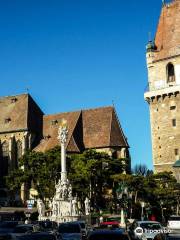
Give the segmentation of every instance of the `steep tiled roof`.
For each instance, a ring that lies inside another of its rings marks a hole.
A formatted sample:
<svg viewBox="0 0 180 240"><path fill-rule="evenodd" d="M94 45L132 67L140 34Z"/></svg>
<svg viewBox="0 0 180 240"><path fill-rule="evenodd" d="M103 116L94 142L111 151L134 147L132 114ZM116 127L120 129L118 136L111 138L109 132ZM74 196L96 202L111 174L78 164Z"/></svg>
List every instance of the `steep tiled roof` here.
<svg viewBox="0 0 180 240"><path fill-rule="evenodd" d="M129 147L120 125L117 118L115 111L113 107L104 107L100 108L92 109L74 112L70 112L44 116L43 125L43 131L44 139L40 143L35 149L37 151L45 151L50 149L60 144L57 138L58 134L59 123L62 119L66 119L68 127L68 138L66 146L68 152L81 152L85 149L94 148L119 147Z"/></svg>
<svg viewBox="0 0 180 240"><path fill-rule="evenodd" d="M41 110L29 94L20 94L22 95L9 96L0 98L0 133L5 132L11 132L15 131L28 130L39 133L39 131L36 131L38 125L39 130L40 130L42 123L42 117L43 113Z"/></svg>
<svg viewBox="0 0 180 240"><path fill-rule="evenodd" d="M161 13L157 30L155 38L155 44L157 48L157 51L155 55L155 61L158 60L171 57L172 56L180 54L180 0L173 0L172 2L163 6Z"/></svg>
<svg viewBox="0 0 180 240"><path fill-rule="evenodd" d="M32 147L36 145L40 138L42 138L42 121L43 113L39 107L32 98L29 94L20 94L22 95L10 96L0 98L0 133L14 132L21 131L28 131L32 133L37 137L33 138Z"/></svg>
<svg viewBox="0 0 180 240"><path fill-rule="evenodd" d="M22 130L27 129L27 125L28 105L28 96L27 94L23 94L21 95L15 96L11 96L0 98L0 132L9 132L18 130Z"/></svg>
<svg viewBox="0 0 180 240"><path fill-rule="evenodd" d="M58 134L58 129L61 121L64 119L67 121L68 129L68 137L66 145L67 149L67 151L74 152L78 152L80 151L74 140L73 135L74 130L76 126L81 113L80 111L76 112L72 112L62 113L51 115L45 115L43 119L43 133L44 139L42 139L40 143L35 149L37 151L41 151L43 152L48 150L60 144L58 138L57 140Z"/></svg>
<svg viewBox="0 0 180 240"><path fill-rule="evenodd" d="M112 107L103 107L105 108L100 108L82 111L83 117L83 136L85 148L98 148L118 146L123 146L127 147L128 145L124 137L124 135L120 126L117 118L115 115L114 108Z"/></svg>

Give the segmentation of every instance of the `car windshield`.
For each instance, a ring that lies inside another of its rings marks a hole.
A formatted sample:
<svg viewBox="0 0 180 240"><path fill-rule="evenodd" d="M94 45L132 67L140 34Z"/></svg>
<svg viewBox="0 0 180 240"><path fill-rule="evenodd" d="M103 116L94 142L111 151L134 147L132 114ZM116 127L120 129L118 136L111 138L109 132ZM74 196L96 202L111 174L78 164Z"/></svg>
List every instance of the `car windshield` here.
<svg viewBox="0 0 180 240"><path fill-rule="evenodd" d="M171 216L169 219L169 221L180 221L180 216Z"/></svg>
<svg viewBox="0 0 180 240"><path fill-rule="evenodd" d="M0 224L0 228L14 228L17 224L17 222L1 222Z"/></svg>
<svg viewBox="0 0 180 240"><path fill-rule="evenodd" d="M80 233L80 226L77 224L62 224L64 225L60 225L58 230L60 234L61 233Z"/></svg>
<svg viewBox="0 0 180 240"><path fill-rule="evenodd" d="M101 224L100 227L101 228L110 228L114 229L115 228L119 228L119 225L117 224L108 224L110 225L105 224Z"/></svg>
<svg viewBox="0 0 180 240"><path fill-rule="evenodd" d="M81 222L79 223L81 227L81 228L85 228L85 223Z"/></svg>
<svg viewBox="0 0 180 240"><path fill-rule="evenodd" d="M53 228L53 223L49 221L44 221L46 222L41 222L38 224L44 228ZM55 224L54 223L54 225L55 225Z"/></svg>
<svg viewBox="0 0 180 240"><path fill-rule="evenodd" d="M156 230L161 229L161 225L156 223L141 223L140 226L141 227L144 229L151 229Z"/></svg>
<svg viewBox="0 0 180 240"><path fill-rule="evenodd" d="M18 240L56 240L55 236L51 235L43 235L40 234L36 235L29 235L17 237Z"/></svg>
<svg viewBox="0 0 180 240"><path fill-rule="evenodd" d="M20 227L16 227L13 232L16 233L25 233L29 231L32 231L33 229L33 227L31 226L18 226Z"/></svg>

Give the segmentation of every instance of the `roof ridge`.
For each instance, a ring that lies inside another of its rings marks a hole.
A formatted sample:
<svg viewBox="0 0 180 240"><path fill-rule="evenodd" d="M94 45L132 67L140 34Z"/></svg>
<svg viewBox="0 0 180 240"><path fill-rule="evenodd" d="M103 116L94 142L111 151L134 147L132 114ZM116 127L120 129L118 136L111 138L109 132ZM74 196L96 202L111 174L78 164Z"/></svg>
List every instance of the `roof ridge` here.
<svg viewBox="0 0 180 240"><path fill-rule="evenodd" d="M112 108L113 110L114 107L110 105L106 105L108 106L96 107L96 108L82 109L82 111L88 111L95 110L108 108Z"/></svg>
<svg viewBox="0 0 180 240"><path fill-rule="evenodd" d="M29 96L27 95L32 96L28 93L21 93L23 94L10 95L4 96L0 96L0 100L6 98L12 97L16 97L25 95Z"/></svg>
<svg viewBox="0 0 180 240"><path fill-rule="evenodd" d="M82 112L95 110L109 108L113 108L111 109L115 108L113 107L109 105L109 106L98 107L96 108L82 109L74 111L69 111L56 113L50 114L45 114L44 117L52 116L61 115L59 114L73 113L77 113Z"/></svg>
<svg viewBox="0 0 180 240"><path fill-rule="evenodd" d="M50 114L45 114L44 117L54 116L62 114L74 113L78 113L82 111L83 110L78 110L80 111L72 111L62 112Z"/></svg>

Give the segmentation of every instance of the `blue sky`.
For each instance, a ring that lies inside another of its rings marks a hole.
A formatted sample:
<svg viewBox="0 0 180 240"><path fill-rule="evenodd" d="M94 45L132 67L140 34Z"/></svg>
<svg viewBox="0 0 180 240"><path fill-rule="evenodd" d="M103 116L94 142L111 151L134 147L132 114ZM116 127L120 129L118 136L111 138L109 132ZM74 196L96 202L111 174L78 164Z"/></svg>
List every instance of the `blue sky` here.
<svg viewBox="0 0 180 240"><path fill-rule="evenodd" d="M152 169L151 141L148 104L144 102L143 94L147 84L147 74L145 56L145 46L148 41L148 35L150 31L153 39L162 4L161 0L141 0L137 1L133 0L125 1L115 0L13 0L0 1L0 96L14 95L26 92L28 87L30 93L45 113L54 113L110 105L114 102L121 123L131 148L132 165L142 163Z"/></svg>

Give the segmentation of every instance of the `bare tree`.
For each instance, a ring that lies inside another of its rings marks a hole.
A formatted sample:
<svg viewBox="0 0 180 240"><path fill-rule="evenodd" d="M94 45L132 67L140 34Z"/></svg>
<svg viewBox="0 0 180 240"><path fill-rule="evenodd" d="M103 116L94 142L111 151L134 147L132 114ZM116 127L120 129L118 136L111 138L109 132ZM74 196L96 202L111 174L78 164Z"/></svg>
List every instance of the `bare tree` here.
<svg viewBox="0 0 180 240"><path fill-rule="evenodd" d="M133 170L133 172L135 175L144 176L150 175L152 172L149 170L148 169L146 165L142 164L136 164Z"/></svg>

